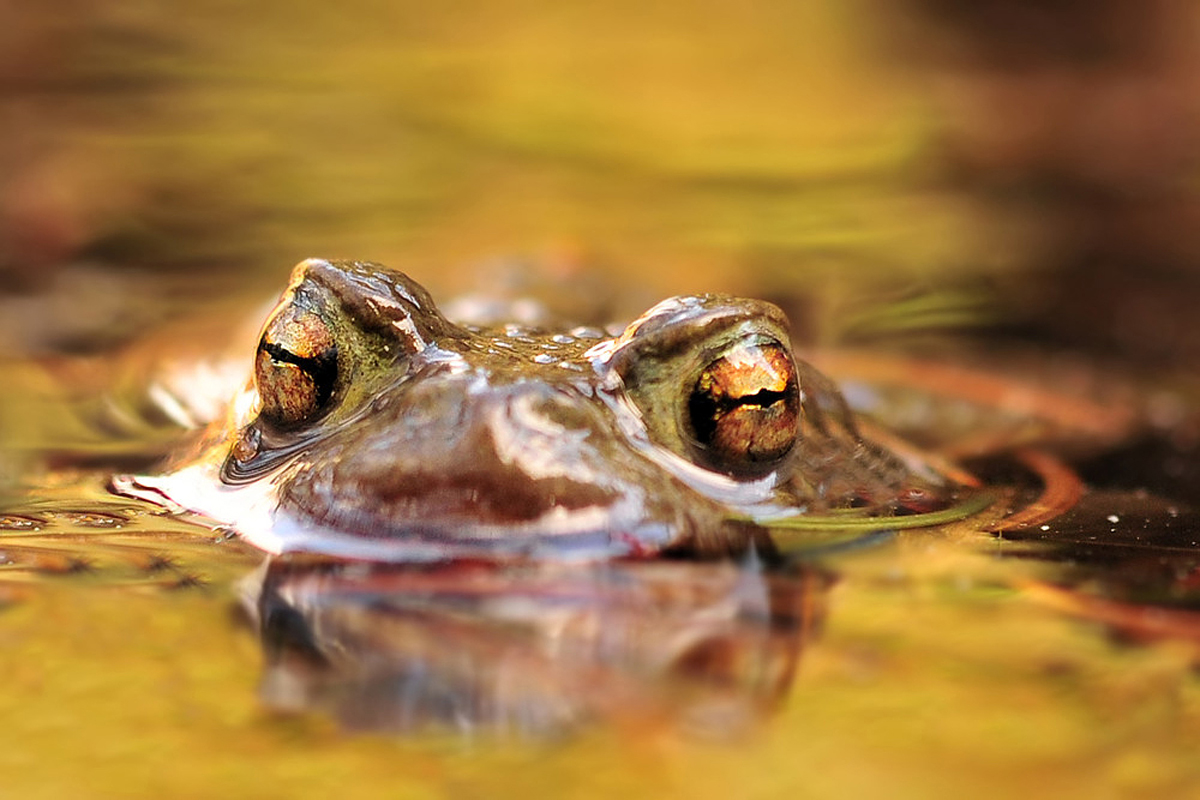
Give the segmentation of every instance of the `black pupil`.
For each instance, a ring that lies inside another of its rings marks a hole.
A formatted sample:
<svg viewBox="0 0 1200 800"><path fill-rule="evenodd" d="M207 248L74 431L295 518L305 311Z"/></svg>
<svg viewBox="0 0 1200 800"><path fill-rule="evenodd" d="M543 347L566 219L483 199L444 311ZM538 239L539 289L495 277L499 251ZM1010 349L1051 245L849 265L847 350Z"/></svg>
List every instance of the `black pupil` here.
<svg viewBox="0 0 1200 800"><path fill-rule="evenodd" d="M336 380L337 370L337 349L335 345L325 349L315 358L299 356L280 345L263 341L260 346L275 362L295 365L311 378L316 390L316 406L320 407L326 403L332 394Z"/></svg>
<svg viewBox="0 0 1200 800"><path fill-rule="evenodd" d="M713 441L718 423L723 416L740 407L752 406L765 409L777 402L787 400L787 391L776 391L764 389L742 397L715 397L712 393L702 390L694 390L689 399L689 415L693 430L698 440L706 446Z"/></svg>

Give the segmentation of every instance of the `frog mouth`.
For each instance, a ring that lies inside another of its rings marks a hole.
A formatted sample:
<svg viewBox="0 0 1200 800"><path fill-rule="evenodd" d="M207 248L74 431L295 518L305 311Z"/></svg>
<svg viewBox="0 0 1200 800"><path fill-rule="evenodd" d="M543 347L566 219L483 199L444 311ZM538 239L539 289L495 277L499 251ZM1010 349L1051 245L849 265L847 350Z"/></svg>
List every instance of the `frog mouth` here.
<svg viewBox="0 0 1200 800"><path fill-rule="evenodd" d="M307 553L352 560L423 563L460 559L585 561L650 555L677 550L697 551L697 542L719 542L721 553L739 550L762 528L746 523L727 522L743 530L744 536L715 535L722 522L680 509L668 514L647 513L644 498L632 492L594 498L596 502L543 506L540 511L515 518L501 514L475 515L479 508L460 505L450 514L443 491L441 507L419 504L401 510L395 505L386 510L339 507L336 512L311 512L287 494L282 499L273 479L232 486L212 480L213 465L196 464L163 476L116 476L112 482L113 491L192 516L216 529L235 532L241 539L270 554ZM438 492L422 496L439 498Z"/></svg>
<svg viewBox="0 0 1200 800"><path fill-rule="evenodd" d="M463 470L448 474L407 474L388 486L373 486L369 492L348 492L348 497L331 496L322 491L322 483L293 479L286 490L271 531L285 549L320 550L338 555L368 552L373 560L406 560L427 552L443 557L607 558L660 552L670 547L691 524L684 514L664 516L649 513L644 490L634 486L614 487L556 479L508 481L487 471Z"/></svg>
<svg viewBox="0 0 1200 800"><path fill-rule="evenodd" d="M573 510L555 509L527 522L502 524L474 522L466 525L453 520L410 520L356 529L353 533L339 527L314 526L311 520L287 516L275 519L269 529L259 533L243 531L243 537L263 549L276 553L305 552L377 562L414 562L441 561L465 558L581 561L648 555L666 550L678 539L678 531L669 523L641 520L631 524L620 524L620 513L608 508L592 507Z"/></svg>

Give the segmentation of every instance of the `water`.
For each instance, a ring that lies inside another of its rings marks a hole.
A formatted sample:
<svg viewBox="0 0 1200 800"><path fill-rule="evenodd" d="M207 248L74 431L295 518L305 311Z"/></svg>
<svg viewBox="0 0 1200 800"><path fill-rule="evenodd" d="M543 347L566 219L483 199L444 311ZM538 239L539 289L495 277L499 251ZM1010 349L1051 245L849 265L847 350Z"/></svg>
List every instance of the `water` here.
<svg viewBox="0 0 1200 800"><path fill-rule="evenodd" d="M1003 501L965 521L872 538L864 548L826 547L781 574L754 563L699 565L683 562L495 575L486 567L363 571L315 563L272 566L236 539L108 494L104 468L62 468L43 474L28 492L10 495L0 535L0 630L8 655L0 669L5 785L20 796L157 794L319 796L335 791L353 796L652 795L777 797L784 793L958 792L993 786L998 794L1097 791L1114 785L1138 792L1178 790L1197 778L1190 744L1200 723L1200 689L1195 681L1197 516L1189 504L1119 487L1131 477L1100 457L1084 464L1094 480L1108 483L1062 517L999 535L986 529L1003 522ZM996 482L1028 484L1006 502L1020 506L1039 494L1021 467L1001 458L975 467Z"/></svg>

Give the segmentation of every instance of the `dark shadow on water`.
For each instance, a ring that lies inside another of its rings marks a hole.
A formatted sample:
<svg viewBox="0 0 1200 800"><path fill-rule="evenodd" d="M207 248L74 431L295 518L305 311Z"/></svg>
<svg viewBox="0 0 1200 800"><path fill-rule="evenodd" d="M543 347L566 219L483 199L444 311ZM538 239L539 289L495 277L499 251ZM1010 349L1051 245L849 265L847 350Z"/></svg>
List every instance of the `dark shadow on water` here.
<svg viewBox="0 0 1200 800"><path fill-rule="evenodd" d="M1131 604L1168 608L1200 610L1200 515L1195 508L1142 491L1094 490L1075 508L1044 526L1032 530L1007 532L1004 538L1037 543L1036 557L1061 563L1061 574L1055 581L1062 586L1085 591L1088 595Z"/></svg>

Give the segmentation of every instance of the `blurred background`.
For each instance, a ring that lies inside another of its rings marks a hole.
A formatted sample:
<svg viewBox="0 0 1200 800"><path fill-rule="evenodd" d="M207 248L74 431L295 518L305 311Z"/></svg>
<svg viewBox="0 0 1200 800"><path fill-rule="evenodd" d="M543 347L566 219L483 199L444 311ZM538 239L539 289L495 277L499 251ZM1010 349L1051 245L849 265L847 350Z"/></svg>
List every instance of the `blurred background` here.
<svg viewBox="0 0 1200 800"><path fill-rule="evenodd" d="M1195 163L1200 144L1200 6L1185 0L810 0L787 3L548 4L521 0L448 0L434 4L368 0L329 3L132 0L0 0L0 324L11 354L108 349L188 307L234 294L264 297L279 289L291 264L307 256L368 258L406 269L441 297L500 281L599 300L602 313L629 313L670 292L722 290L777 298L791 310L802 339L814 342L885 341L933 330L988 330L989 336L1064 345L1154 368L1187 366L1200 352L1200 224Z"/></svg>

